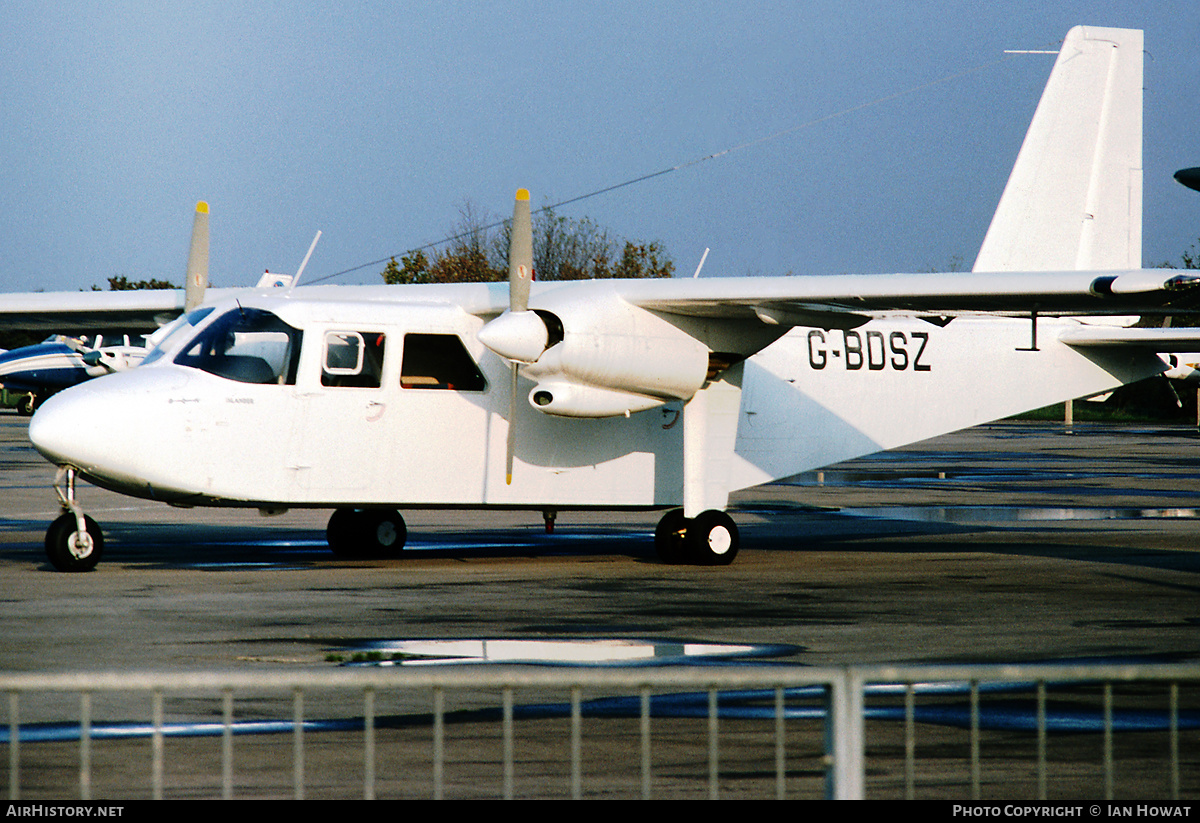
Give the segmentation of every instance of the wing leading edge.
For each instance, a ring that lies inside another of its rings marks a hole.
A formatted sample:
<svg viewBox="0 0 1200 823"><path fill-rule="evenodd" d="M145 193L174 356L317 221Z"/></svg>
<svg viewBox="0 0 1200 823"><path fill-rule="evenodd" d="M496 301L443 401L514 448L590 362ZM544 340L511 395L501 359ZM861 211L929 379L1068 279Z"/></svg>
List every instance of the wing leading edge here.
<svg viewBox="0 0 1200 823"><path fill-rule="evenodd" d="M180 313L184 306L184 290L138 290L110 292L47 292L6 294L0 302L0 329L13 329L51 333L95 331L150 332Z"/></svg>
<svg viewBox="0 0 1200 823"><path fill-rule="evenodd" d="M1115 272L1020 272L813 276L676 280L610 281L623 299L644 309L688 316L757 319L770 324L839 328L856 316L863 322L874 316L901 313L935 316L972 314L1084 316L1088 315L1173 314L1200 304L1200 276L1160 269Z"/></svg>

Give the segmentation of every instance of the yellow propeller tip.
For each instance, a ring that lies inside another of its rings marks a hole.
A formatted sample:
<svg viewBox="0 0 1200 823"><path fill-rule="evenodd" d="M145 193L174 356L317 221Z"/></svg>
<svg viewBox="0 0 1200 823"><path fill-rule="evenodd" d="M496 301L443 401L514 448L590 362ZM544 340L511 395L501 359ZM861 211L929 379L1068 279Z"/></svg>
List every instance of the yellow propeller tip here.
<svg viewBox="0 0 1200 823"><path fill-rule="evenodd" d="M198 201L196 205L196 212L205 214L209 213L209 206L207 202L203 201Z"/></svg>
<svg viewBox="0 0 1200 823"><path fill-rule="evenodd" d="M529 190L522 188L517 190L515 199L519 201L528 201L530 198Z"/></svg>
<svg viewBox="0 0 1200 823"><path fill-rule="evenodd" d="M512 481L512 475L510 474L506 474L506 485L511 485Z"/></svg>

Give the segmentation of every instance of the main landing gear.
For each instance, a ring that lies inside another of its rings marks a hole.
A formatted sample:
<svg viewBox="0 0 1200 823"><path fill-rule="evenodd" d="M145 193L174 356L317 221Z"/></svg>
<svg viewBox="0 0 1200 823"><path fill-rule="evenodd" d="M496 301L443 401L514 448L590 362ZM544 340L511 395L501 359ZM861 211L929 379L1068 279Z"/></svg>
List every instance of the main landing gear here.
<svg viewBox="0 0 1200 823"><path fill-rule="evenodd" d="M656 550L661 560L669 564L728 565L735 559L739 546L739 534L735 523L726 512L708 510L690 519L685 517L682 509L672 509L661 518L655 533ZM57 570L65 572L85 572L94 569L102 557L104 545L103 534L94 520L82 512L75 499L75 469L63 466L59 471L54 486L64 511L48 528L45 539L45 549L48 560ZM340 508L334 511L328 523L326 534L329 545L335 555L346 558L385 558L399 556L407 537L406 525L398 511L391 509ZM546 513L547 528L552 528L554 517Z"/></svg>
<svg viewBox="0 0 1200 823"><path fill-rule="evenodd" d="M333 512L328 523L326 533L328 543L334 554L340 557L361 559L382 558L398 556L404 546L407 534L404 520L398 511L386 509L367 509L339 508Z"/></svg>
<svg viewBox="0 0 1200 823"><path fill-rule="evenodd" d="M85 514L75 501L75 469L68 467L61 467L55 481L54 487L64 511L48 528L45 539L45 550L48 559L55 568L64 572L84 572L93 570L103 555L103 535L97 523Z"/></svg>
<svg viewBox="0 0 1200 823"><path fill-rule="evenodd" d="M20 398L16 407L17 411L20 416L31 416L40 404L40 400L45 398L39 398L31 393Z"/></svg>
<svg viewBox="0 0 1200 823"><path fill-rule="evenodd" d="M675 564L686 563L696 565L727 565L733 562L739 547L739 535L736 525L730 516L724 512L712 510L706 511L690 519L686 518L682 509L674 509L667 512L660 521L655 531L655 546L659 557L664 563Z"/></svg>

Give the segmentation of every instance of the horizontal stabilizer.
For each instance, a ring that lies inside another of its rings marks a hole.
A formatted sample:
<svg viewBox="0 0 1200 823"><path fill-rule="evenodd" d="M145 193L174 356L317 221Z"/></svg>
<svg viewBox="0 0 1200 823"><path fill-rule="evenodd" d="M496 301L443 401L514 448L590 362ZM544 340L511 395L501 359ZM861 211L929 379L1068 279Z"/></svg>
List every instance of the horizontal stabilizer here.
<svg viewBox="0 0 1200 823"><path fill-rule="evenodd" d="M1200 351L1200 328L1129 328L1081 326L1062 333L1059 338L1062 342L1075 348L1090 347L1120 347L1147 350L1155 353Z"/></svg>

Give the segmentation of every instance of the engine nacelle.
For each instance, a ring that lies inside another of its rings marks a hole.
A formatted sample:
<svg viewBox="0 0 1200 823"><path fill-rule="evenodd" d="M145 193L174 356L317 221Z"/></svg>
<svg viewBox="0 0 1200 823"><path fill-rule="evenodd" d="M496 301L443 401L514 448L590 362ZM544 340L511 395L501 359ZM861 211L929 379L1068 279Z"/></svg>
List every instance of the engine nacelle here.
<svg viewBox="0 0 1200 823"><path fill-rule="evenodd" d="M524 367L521 373L539 383L530 394L531 406L546 413L575 417L609 417L645 410L675 400L687 400L704 385L709 367L709 347L659 315L625 302L603 281L594 281L586 291L578 286L564 291L564 298L557 301L553 290L538 301L538 311L551 314L561 322L562 337L533 363Z"/></svg>
<svg viewBox="0 0 1200 823"><path fill-rule="evenodd" d="M536 409L545 413L561 416L587 418L599 418L616 416L641 411L662 405L664 399L632 393L562 381L552 381L538 384L529 394L529 402Z"/></svg>

